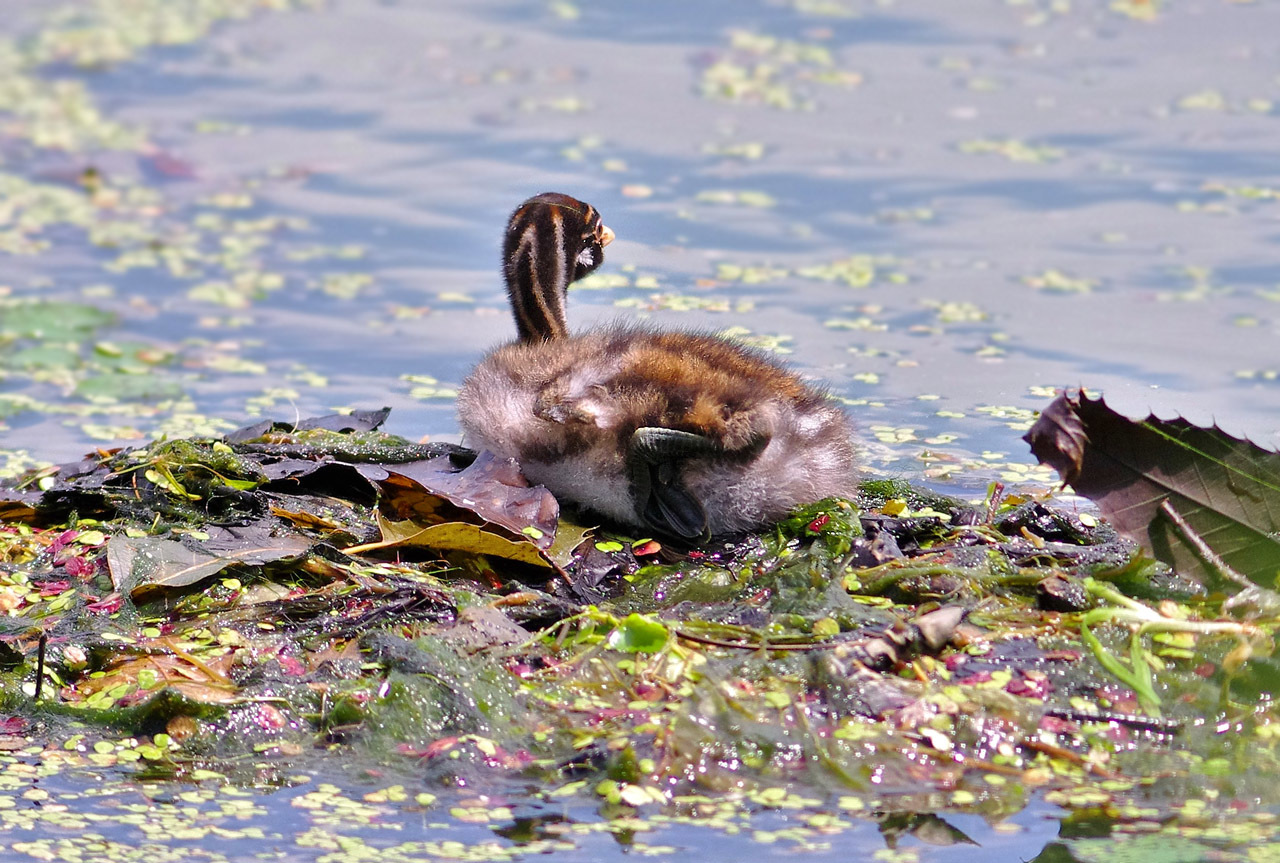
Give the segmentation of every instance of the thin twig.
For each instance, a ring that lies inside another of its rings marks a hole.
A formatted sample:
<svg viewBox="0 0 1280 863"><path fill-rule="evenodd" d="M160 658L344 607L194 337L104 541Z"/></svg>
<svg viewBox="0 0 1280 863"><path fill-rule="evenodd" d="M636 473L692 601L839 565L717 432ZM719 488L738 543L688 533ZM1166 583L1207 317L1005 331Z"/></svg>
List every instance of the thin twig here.
<svg viewBox="0 0 1280 863"><path fill-rule="evenodd" d="M1066 748L1032 737L1025 737L1020 741L1022 746L1058 759L1065 760L1076 765L1105 779L1116 779L1121 778L1119 774L1099 764L1087 761L1084 757Z"/></svg>
<svg viewBox="0 0 1280 863"><path fill-rule="evenodd" d="M852 642L848 640L833 641L820 643L771 643L766 641L758 642L737 642L696 635L681 629L674 629L674 633L680 638L702 644L730 649L776 651L794 651L799 652L832 649Z"/></svg>
<svg viewBox="0 0 1280 863"><path fill-rule="evenodd" d="M37 701L41 698L45 670L46 652L48 638L47 634L42 632L39 637L38 644L36 678L34 696L33 700Z"/></svg>
<svg viewBox="0 0 1280 863"><path fill-rule="evenodd" d="M1182 722L1138 715L1106 712L1100 713L1090 713L1083 711L1065 708L1048 708L1045 714L1057 718L1082 723L1112 723L1134 729L1167 734L1178 734L1182 728Z"/></svg>

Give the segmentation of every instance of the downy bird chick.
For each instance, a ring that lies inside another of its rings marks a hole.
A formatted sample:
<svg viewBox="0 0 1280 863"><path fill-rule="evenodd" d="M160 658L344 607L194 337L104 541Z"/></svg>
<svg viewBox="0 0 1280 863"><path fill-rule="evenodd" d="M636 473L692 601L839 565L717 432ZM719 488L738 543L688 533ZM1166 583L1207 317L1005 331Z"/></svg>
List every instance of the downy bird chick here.
<svg viewBox="0 0 1280 863"><path fill-rule="evenodd" d="M529 481L544 485L556 496L636 529L688 540L746 531L780 519L796 506L832 496L850 497L856 489L855 449L848 417L823 394L761 352L709 334L615 325L570 335L564 309L568 285L598 268L613 234L593 207L564 194L544 193L527 200L511 215L504 241L504 275L520 338L486 355L463 383L458 400L460 421L470 447L517 459Z"/></svg>

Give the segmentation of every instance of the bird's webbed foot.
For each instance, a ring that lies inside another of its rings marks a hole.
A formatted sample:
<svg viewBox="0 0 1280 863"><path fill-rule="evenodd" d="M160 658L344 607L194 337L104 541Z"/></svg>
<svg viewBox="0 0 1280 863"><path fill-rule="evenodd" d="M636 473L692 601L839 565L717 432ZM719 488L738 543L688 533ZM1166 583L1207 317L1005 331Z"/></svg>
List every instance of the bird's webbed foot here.
<svg viewBox="0 0 1280 863"><path fill-rule="evenodd" d="M679 482L679 469L683 461L692 458L711 456L730 458L754 458L768 443L769 435L757 435L744 447L734 450L726 449L722 442L702 434L661 427L641 427L634 431L628 444L626 462L632 497L638 515L651 527L661 532L684 539L705 541L710 538L709 520L703 504Z"/></svg>
<svg viewBox="0 0 1280 863"><path fill-rule="evenodd" d="M710 438L694 433L659 427L642 427L634 431L628 443L626 461L631 493L637 514L651 527L662 533L689 540L709 538L708 517L700 501L678 483L678 467L683 459L719 452L719 446Z"/></svg>

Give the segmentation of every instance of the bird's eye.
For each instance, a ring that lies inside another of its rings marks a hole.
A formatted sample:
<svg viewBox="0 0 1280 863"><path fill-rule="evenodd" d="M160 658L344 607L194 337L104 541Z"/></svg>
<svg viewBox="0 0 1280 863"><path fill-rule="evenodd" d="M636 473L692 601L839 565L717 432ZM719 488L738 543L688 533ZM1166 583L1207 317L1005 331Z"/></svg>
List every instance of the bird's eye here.
<svg viewBox="0 0 1280 863"><path fill-rule="evenodd" d="M594 264L594 258L592 250L589 248L584 248L577 257L577 265L584 267L592 267Z"/></svg>

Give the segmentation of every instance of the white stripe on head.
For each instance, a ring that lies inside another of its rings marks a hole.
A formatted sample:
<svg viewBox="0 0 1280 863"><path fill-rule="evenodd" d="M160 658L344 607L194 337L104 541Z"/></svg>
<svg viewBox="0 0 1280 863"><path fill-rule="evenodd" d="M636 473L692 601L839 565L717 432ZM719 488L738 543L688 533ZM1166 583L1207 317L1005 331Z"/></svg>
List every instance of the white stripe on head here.
<svg viewBox="0 0 1280 863"><path fill-rule="evenodd" d="M554 236L556 253L556 277L555 284L549 288L554 296L548 297L548 324L554 322L557 336L566 335L564 302L569 280L567 253L565 245L564 217L559 207L551 207L551 215L554 226ZM539 294L546 297L547 289L539 285ZM552 303L555 307L554 314L550 307Z"/></svg>

